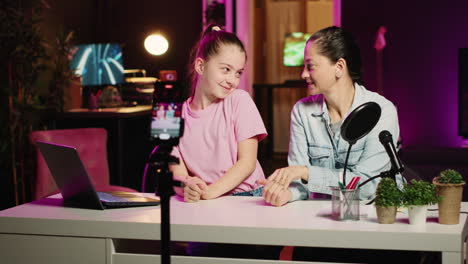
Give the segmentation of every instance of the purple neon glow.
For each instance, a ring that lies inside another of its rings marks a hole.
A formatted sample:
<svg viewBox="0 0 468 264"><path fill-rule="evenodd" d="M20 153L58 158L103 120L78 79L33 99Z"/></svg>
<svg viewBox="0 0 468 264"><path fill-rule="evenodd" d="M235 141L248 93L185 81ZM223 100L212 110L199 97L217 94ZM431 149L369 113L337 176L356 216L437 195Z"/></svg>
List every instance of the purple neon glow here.
<svg viewBox="0 0 468 264"><path fill-rule="evenodd" d="M365 86L374 91L376 87L376 58L375 51L372 47L377 29L383 24L387 29L386 37L387 45L383 52L384 90L384 95L397 106L403 144L407 146L436 146L459 147L467 143L458 134L458 48L468 47L468 34L463 34L468 26L466 15L468 8L468 1L434 2L429 1L422 4L418 1L396 0L382 4L369 0L365 0L358 3L342 1L342 24L356 36L359 42L363 58ZM356 19L356 17L365 17L365 19Z"/></svg>

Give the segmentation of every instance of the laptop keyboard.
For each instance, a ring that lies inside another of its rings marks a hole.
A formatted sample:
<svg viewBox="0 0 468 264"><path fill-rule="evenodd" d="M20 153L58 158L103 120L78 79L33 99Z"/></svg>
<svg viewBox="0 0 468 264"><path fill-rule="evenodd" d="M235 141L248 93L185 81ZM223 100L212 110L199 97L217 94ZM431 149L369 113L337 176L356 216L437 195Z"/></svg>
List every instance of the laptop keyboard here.
<svg viewBox="0 0 468 264"><path fill-rule="evenodd" d="M111 194L103 192L97 192L99 197L101 201L108 202L129 202L129 200L125 198L121 197L115 196Z"/></svg>

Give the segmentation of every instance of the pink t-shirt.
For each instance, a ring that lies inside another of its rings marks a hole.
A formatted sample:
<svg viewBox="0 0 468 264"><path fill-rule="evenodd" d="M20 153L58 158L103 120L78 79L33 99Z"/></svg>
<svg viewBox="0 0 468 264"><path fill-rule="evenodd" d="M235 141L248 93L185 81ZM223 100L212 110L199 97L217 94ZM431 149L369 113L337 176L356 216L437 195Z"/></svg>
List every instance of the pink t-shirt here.
<svg viewBox="0 0 468 264"><path fill-rule="evenodd" d="M191 109L189 105L190 98L183 104L182 113L185 122L183 135L178 146L174 148L172 154L177 157L183 159L190 176L198 176L208 184L214 183L228 170L237 162L238 150L238 143L243 140L255 137L260 141L267 136L266 130L257 108L249 94L245 90L236 89L234 92L224 99L211 104L205 109L196 111ZM238 186L226 194L230 194L239 192L250 191L260 187L255 181L266 178L257 159L255 171Z"/></svg>

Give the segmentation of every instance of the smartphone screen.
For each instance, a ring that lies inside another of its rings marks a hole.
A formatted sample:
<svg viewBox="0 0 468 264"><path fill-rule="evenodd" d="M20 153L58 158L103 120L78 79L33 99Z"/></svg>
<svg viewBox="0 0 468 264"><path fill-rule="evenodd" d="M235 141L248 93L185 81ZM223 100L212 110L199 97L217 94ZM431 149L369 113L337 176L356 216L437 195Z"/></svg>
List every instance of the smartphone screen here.
<svg viewBox="0 0 468 264"><path fill-rule="evenodd" d="M180 97L180 87L177 82L157 82L153 96L153 103L151 119L151 139L159 141L174 141L178 142L178 139L182 136L183 132L182 105L182 101Z"/></svg>
<svg viewBox="0 0 468 264"><path fill-rule="evenodd" d="M151 126L151 137L155 139L166 140L175 139L181 137L182 125L181 117L182 107L182 103L172 102L157 102L153 104Z"/></svg>

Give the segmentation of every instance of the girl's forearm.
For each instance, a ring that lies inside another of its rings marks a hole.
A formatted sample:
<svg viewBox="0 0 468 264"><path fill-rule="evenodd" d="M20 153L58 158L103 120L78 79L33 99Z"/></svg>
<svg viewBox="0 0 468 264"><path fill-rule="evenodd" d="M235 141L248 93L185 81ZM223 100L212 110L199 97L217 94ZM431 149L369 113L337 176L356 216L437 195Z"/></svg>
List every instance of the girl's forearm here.
<svg viewBox="0 0 468 264"><path fill-rule="evenodd" d="M208 186L208 190L202 195L202 199L213 199L218 197L228 192L233 189L239 185L247 178L253 173L256 167L256 160L252 161L248 160L238 160L219 180L212 184Z"/></svg>
<svg viewBox="0 0 468 264"><path fill-rule="evenodd" d="M253 137L248 139L242 140L238 145L239 152L238 153L238 159L234 165L217 181L209 186L203 195L202 194L202 199L212 199L220 196L234 189L253 173L256 167L257 159L258 141L256 137Z"/></svg>
<svg viewBox="0 0 468 264"><path fill-rule="evenodd" d="M176 194L182 197L184 197L184 188L180 187L174 187L174 190Z"/></svg>
<svg viewBox="0 0 468 264"><path fill-rule="evenodd" d="M171 171L173 175L173 179L176 181L179 181L183 183L186 181L189 176L188 175L187 168L186 170L185 165L182 161L179 165L176 165L170 166L170 171ZM178 187L174 186L174 190L178 196L184 197L184 188L182 187Z"/></svg>

